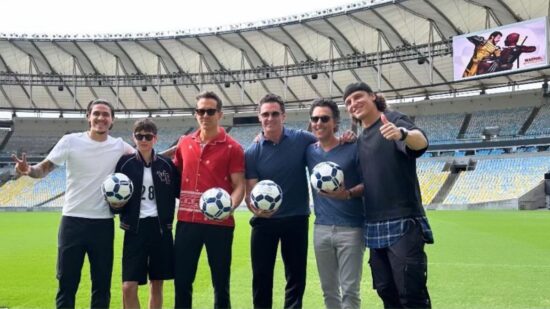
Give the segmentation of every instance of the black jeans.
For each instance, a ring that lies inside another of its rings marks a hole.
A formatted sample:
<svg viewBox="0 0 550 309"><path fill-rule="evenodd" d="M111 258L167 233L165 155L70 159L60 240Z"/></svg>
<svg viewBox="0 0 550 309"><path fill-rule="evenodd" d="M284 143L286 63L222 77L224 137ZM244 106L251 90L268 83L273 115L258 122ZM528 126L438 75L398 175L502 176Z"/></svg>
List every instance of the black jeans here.
<svg viewBox="0 0 550 309"><path fill-rule="evenodd" d="M175 308L192 308L192 287L195 277L199 260L203 245L206 247L208 261L210 268L212 281L214 289L214 308L231 308L230 297L230 271L232 252L232 246L234 227L219 226L204 224L199 224L184 222L178 222L176 229L175 244L174 248L175 254Z"/></svg>
<svg viewBox="0 0 550 309"><path fill-rule="evenodd" d="M75 308L75 296L79 285L84 258L87 252L90 265L90 270L92 285L90 308L109 308L110 302L110 293L113 262L114 219L92 219L63 216L60 223L58 239L57 277L59 284L56 300L56 308Z"/></svg>
<svg viewBox="0 0 550 309"><path fill-rule="evenodd" d="M281 253L285 268L286 283L284 308L301 308L306 284L306 274L309 220L307 216L292 216L294 217L268 219L255 217L251 219L250 223L252 227L251 242L251 253L253 276L253 302L254 308L272 308L272 301L273 277L278 245L281 241Z"/></svg>
<svg viewBox="0 0 550 309"><path fill-rule="evenodd" d="M421 227L418 222L411 220L408 224L408 229L403 237L393 245L387 248L377 249L370 249L370 262L373 280L373 287L377 292L384 304L384 308L431 308L431 303L427 287L427 259L424 249L424 241Z"/></svg>

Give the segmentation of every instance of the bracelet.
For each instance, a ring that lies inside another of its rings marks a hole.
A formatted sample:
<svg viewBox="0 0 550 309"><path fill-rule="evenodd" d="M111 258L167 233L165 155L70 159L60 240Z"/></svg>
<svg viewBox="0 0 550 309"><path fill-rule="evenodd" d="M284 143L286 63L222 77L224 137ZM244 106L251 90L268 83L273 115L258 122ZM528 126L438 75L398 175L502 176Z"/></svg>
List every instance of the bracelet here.
<svg viewBox="0 0 550 309"><path fill-rule="evenodd" d="M352 198L352 194L351 190L347 189L349 190L345 190L347 191L347 200L353 199Z"/></svg>
<svg viewBox="0 0 550 309"><path fill-rule="evenodd" d="M401 138L398 140L402 141L405 141L406 137L407 138L409 131L406 129L402 127L400 128L399 129L401 133Z"/></svg>

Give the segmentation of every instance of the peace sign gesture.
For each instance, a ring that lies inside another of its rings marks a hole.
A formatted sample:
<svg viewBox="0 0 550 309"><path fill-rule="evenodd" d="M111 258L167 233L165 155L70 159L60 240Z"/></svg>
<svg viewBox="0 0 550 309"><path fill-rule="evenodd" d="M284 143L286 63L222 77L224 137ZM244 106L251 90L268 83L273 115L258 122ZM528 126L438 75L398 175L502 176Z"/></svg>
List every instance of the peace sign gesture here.
<svg viewBox="0 0 550 309"><path fill-rule="evenodd" d="M26 156L26 152L21 154L21 159L17 157L17 155L16 154L12 154L12 158L15 163L16 163L15 168L16 173L20 175L29 175L31 169L27 162Z"/></svg>

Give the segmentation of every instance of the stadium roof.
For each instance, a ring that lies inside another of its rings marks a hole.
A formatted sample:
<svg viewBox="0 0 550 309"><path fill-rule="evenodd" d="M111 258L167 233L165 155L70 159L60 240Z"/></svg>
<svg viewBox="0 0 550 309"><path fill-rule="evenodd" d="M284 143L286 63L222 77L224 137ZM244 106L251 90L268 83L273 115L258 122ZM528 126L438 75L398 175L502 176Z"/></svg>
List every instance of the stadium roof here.
<svg viewBox="0 0 550 309"><path fill-rule="evenodd" d="M0 34L0 109L19 110L82 110L90 99L99 97L111 100L121 110L190 110L194 105L194 98L200 90L212 90L220 94L225 106L236 111L252 109L264 94L270 92L282 95L290 105L302 106L317 97L340 98L346 85L356 81L364 81L390 98L447 93L471 89L480 89L545 79L550 71L545 69L490 78L453 82L452 41L453 36L549 15L549 0L417 0L401 1L369 0L323 10L257 22L200 29L149 33L93 35Z"/></svg>

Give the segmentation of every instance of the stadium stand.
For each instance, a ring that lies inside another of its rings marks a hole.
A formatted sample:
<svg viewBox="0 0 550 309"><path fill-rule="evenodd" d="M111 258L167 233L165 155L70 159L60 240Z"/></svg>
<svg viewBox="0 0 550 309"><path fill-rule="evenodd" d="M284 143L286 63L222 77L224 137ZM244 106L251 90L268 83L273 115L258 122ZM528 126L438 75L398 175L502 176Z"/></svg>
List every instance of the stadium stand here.
<svg viewBox="0 0 550 309"><path fill-rule="evenodd" d="M449 171L443 171L445 161L426 160L422 160L417 162L417 172L419 180L422 196L422 201L424 205L430 204L440 189L450 173Z"/></svg>
<svg viewBox="0 0 550 309"><path fill-rule="evenodd" d="M338 129L338 133L340 133L340 134L346 131L347 130L352 130L352 124L351 119L344 113L343 116L341 111L341 118L340 123Z"/></svg>
<svg viewBox="0 0 550 309"><path fill-rule="evenodd" d="M13 133L2 151L5 153L13 153L24 152L36 154L46 154L65 133L82 130L86 127L83 121L74 119L68 120L53 118L15 118L14 121Z"/></svg>
<svg viewBox="0 0 550 309"><path fill-rule="evenodd" d="M233 117L257 117L257 103L266 92L283 95L287 105L287 127L307 130L308 126L308 104L318 97L329 97L339 102L346 84L362 80L383 93L392 107L407 114L427 133L431 148L417 164L425 205L442 198L441 189L451 178L450 191L443 203L474 203L517 196L534 185L540 172L548 168L550 137L550 106L547 102L549 69L545 67L487 78L481 77L458 83L453 82L453 49L449 39L466 29L473 32L487 28L487 24L510 23L510 11L517 11L516 21L548 16L548 1L493 1L490 14L485 10L471 10L479 4L468 0L442 1L436 11L431 3L423 1L381 1L373 0L355 4L332 11L318 11L290 18L235 25L207 30L162 34L151 33L119 37L109 34L93 36L110 48L100 48L87 37L74 36L62 37L43 35L37 40L0 33L6 44L2 45L4 68L0 73L0 108L12 112L13 124L8 118L0 131L4 164L9 163L8 153L25 151L40 161L64 133L86 130L83 110L90 99L102 97L114 103L118 114L112 134L132 144L131 127L138 116L153 115L159 129L158 151L168 148L197 124L192 114L196 95L205 89L219 93L224 103L223 126L246 148L260 130L259 124L235 124ZM34 180L24 177L8 182L0 188L0 206L59 206L62 202L58 188L64 188L64 169L59 169L44 179ZM448 161L472 158L480 162L475 169L456 174L446 170ZM482 140L483 129L498 126L498 136L491 140ZM445 14L456 10L480 14L469 18L450 18ZM342 107L340 134L352 126ZM384 37L384 44L371 44L374 37ZM528 91L518 89L532 83L540 83ZM44 118L45 113L58 113L59 118ZM34 69L28 73L29 59L33 57ZM20 117L28 112L35 113L36 118ZM72 66L59 63L79 63L78 71ZM197 35L201 36L200 48L196 46ZM375 27L366 22L373 16ZM114 67L130 69L119 73ZM435 28L438 35L428 35ZM69 113L81 119L66 117ZM411 20L416 30L411 32Z"/></svg>
<svg viewBox="0 0 550 309"><path fill-rule="evenodd" d="M296 129L307 130L309 125L309 121L307 119L299 120L286 121L284 125L286 126L284 127Z"/></svg>
<svg viewBox="0 0 550 309"><path fill-rule="evenodd" d="M35 179L25 176L19 177L18 179L9 181L0 188L0 207L27 207L38 206L63 193L65 189L65 167L60 167L53 170L47 177L40 179Z"/></svg>
<svg viewBox="0 0 550 309"><path fill-rule="evenodd" d="M261 131L261 125L244 125L242 126L238 126L232 127L231 132L230 130L230 135L238 141L243 147L245 149L251 144L254 139Z"/></svg>
<svg viewBox="0 0 550 309"><path fill-rule="evenodd" d="M25 152L37 155L45 155L65 133L78 132L85 130L87 125L85 119L68 119L48 118L44 119L36 118L19 118L14 121L14 132L3 149L3 153L16 153ZM173 126L174 120L171 124L168 119L155 119L159 128L159 139L156 148L158 150L165 150L174 144L181 135L186 133L192 128L189 126ZM131 138L131 130L133 123L136 119L118 119L110 134L114 137L120 137L133 146ZM0 130L0 133L7 132L4 130Z"/></svg>
<svg viewBox="0 0 550 309"><path fill-rule="evenodd" d="M8 136L10 131L7 129L0 129L0 144L2 144L6 138Z"/></svg>
<svg viewBox="0 0 550 309"><path fill-rule="evenodd" d="M546 136L550 135L550 105L546 104L541 107L537 115L529 128L526 133L526 135L531 136Z"/></svg>
<svg viewBox="0 0 550 309"><path fill-rule="evenodd" d="M472 114L472 117L467 130L465 134L465 138L481 138L483 129L487 127L496 127L500 128L499 136L503 136L512 137L517 135L521 127L527 118L531 110L529 107L521 107L523 108L518 108L502 110L493 110L479 111Z"/></svg>
<svg viewBox="0 0 550 309"><path fill-rule="evenodd" d="M6 182L0 189L0 206L32 206L34 205L29 205L19 196L27 196L31 195L35 184L39 181L29 177L22 177L18 179Z"/></svg>
<svg viewBox="0 0 550 309"><path fill-rule="evenodd" d="M160 127L158 133L159 137L157 143L155 147L156 150L161 151L165 150L176 144L179 138L183 135L193 129L191 127L175 128L164 128Z"/></svg>
<svg viewBox="0 0 550 309"><path fill-rule="evenodd" d="M457 139L461 125L464 119L464 114L440 114L436 115L418 115L415 119L415 124L426 132L431 144L439 144L452 142Z"/></svg>
<svg viewBox="0 0 550 309"><path fill-rule="evenodd" d="M159 151L163 151L170 147L176 143L180 136L192 129L188 127L179 128L175 128L167 127L168 128L158 127L158 140L155 149ZM112 130L110 134L114 137L119 137L121 138L131 145L135 145L131 137L132 132L131 128L119 128L121 129Z"/></svg>
<svg viewBox="0 0 550 309"><path fill-rule="evenodd" d="M60 196L54 198L42 204L41 207L45 207L56 208L63 207L64 199L64 195L60 195Z"/></svg>
<svg viewBox="0 0 550 309"><path fill-rule="evenodd" d="M488 202L516 198L530 190L536 185L542 181L544 173L550 170L550 156L538 156L534 157L499 158L495 159L490 158L478 160L475 171L466 171L461 173L443 204L462 204Z"/></svg>

